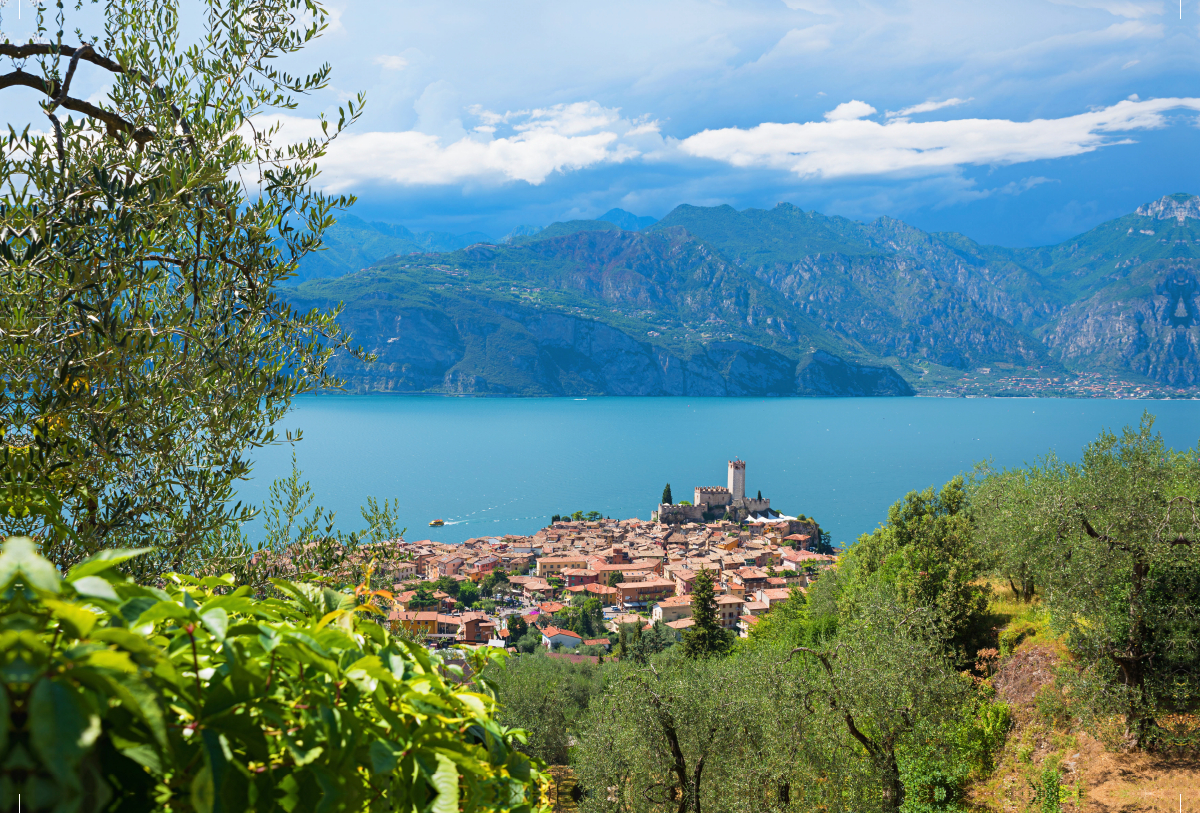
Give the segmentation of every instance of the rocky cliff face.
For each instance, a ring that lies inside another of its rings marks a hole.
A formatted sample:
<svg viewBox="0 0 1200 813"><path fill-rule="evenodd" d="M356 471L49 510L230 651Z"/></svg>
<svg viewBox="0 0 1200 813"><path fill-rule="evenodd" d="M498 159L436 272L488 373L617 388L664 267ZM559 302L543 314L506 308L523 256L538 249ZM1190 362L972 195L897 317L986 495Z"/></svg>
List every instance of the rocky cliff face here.
<svg viewBox="0 0 1200 813"><path fill-rule="evenodd" d="M755 269L760 278L828 330L847 337L879 357L922 358L941 365L963 369L992 361L1003 361L1030 364L1044 358L1045 350L1039 343L972 300L962 288L939 279L924 264L905 256L864 256L816 255L787 266L779 265Z"/></svg>
<svg viewBox="0 0 1200 813"><path fill-rule="evenodd" d="M1044 341L1072 365L1131 371L1171 386L1190 387L1200 384L1200 260L1161 260L1138 267L1118 290L1107 289L1069 307L1057 320Z"/></svg>
<svg viewBox="0 0 1200 813"><path fill-rule="evenodd" d="M335 359L334 370L355 391L426 392L466 394L765 396L800 395L810 396L913 395L911 387L892 369L851 363L822 350L799 363L780 353L742 341L716 341L687 357L676 355L595 320L509 307L484 312L486 305L453 312L416 308L349 307L341 321L355 335L366 339L364 347L377 355L378 361L367 366L349 359Z"/></svg>

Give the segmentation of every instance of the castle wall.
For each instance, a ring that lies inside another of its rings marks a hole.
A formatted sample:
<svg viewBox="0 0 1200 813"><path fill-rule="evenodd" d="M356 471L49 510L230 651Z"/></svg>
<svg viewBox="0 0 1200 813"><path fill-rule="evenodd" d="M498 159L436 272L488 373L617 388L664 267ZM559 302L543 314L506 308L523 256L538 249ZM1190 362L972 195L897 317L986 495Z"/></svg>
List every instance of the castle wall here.
<svg viewBox="0 0 1200 813"><path fill-rule="evenodd" d="M697 487L694 492L694 499L693 501L695 505L716 506L725 506L730 504L732 500L732 496L727 489L719 487Z"/></svg>
<svg viewBox="0 0 1200 813"><path fill-rule="evenodd" d="M759 514L764 513L770 508L770 499L760 499L746 498L737 503L739 506L744 508L751 513Z"/></svg>

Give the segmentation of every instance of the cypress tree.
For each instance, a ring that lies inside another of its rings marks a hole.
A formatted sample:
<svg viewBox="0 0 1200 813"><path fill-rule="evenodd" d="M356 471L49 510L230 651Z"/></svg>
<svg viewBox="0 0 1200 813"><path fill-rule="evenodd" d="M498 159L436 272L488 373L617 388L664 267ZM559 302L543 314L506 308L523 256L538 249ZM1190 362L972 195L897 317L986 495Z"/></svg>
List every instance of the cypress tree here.
<svg viewBox="0 0 1200 813"><path fill-rule="evenodd" d="M733 644L731 631L721 628L717 614L718 610L711 571L703 570L696 577L693 589L691 605L694 625L685 631L683 643L683 653L690 658L704 658L727 653Z"/></svg>
<svg viewBox="0 0 1200 813"><path fill-rule="evenodd" d="M661 502L668 505L673 504L673 500L670 483L667 483L664 489Z"/></svg>
<svg viewBox="0 0 1200 813"><path fill-rule="evenodd" d="M761 501L763 499L762 496L761 490L758 490L757 495L757 500Z"/></svg>

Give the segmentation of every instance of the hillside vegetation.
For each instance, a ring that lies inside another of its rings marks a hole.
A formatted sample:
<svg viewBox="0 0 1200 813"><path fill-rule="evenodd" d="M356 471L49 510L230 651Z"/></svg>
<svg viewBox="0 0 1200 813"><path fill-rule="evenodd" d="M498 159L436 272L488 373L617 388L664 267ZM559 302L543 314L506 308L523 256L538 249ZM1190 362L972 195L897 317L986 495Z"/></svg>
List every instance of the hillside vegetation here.
<svg viewBox="0 0 1200 813"><path fill-rule="evenodd" d="M533 653L510 661L497 676L501 721L529 729L527 753L571 769L580 810L591 812L756 813L822 810L927 813L934 811L1162 811L1200 808L1194 782L1200 778L1200 627L1200 531L1190 507L1200 493L1200 455L1165 449L1148 415L1139 427L1100 435L1075 466L1049 458L1036 466L1008 471L981 469L970 478L909 494L890 508L886 522L847 549L836 566L765 613L737 642L717 625L710 584L698 576L692 596L693 624L678 645L659 636L659 624L622 639L614 661L575 664Z"/></svg>
<svg viewBox="0 0 1200 813"><path fill-rule="evenodd" d="M929 234L887 217L865 224L781 204L770 210L680 206L656 224L615 209L609 219L570 221L512 236L506 244L481 243L445 253L415 253L411 241L361 272L302 284L291 296L304 306L346 302L341 323L382 360L372 367L345 360L339 370L358 390L555 394L616 394L901 395L983 368L1055 373L1092 372L1175 387L1200 385L1200 219L1197 198L1175 194L1056 246L1030 250L982 246L958 234ZM392 244L377 231L349 247L344 241L317 256L336 265L352 252L356 263ZM830 377L804 373L815 352L839 373Z"/></svg>

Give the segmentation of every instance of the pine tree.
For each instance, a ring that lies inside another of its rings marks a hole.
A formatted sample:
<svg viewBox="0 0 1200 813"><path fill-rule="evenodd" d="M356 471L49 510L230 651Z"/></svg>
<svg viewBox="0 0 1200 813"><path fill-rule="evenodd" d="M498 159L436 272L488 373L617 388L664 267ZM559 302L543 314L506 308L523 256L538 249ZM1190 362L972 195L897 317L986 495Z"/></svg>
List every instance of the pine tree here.
<svg viewBox="0 0 1200 813"><path fill-rule="evenodd" d="M761 490L758 490L757 495L757 500L759 501L763 500Z"/></svg>
<svg viewBox="0 0 1200 813"><path fill-rule="evenodd" d="M662 496L662 503L668 505L673 504L673 500L670 483L667 483L664 489Z"/></svg>
<svg viewBox="0 0 1200 813"><path fill-rule="evenodd" d="M733 636L731 632L721 627L717 615L718 610L711 571L701 570L694 582L691 605L692 609L693 626L685 631L683 643L683 653L690 658L703 658L726 654L733 644Z"/></svg>

